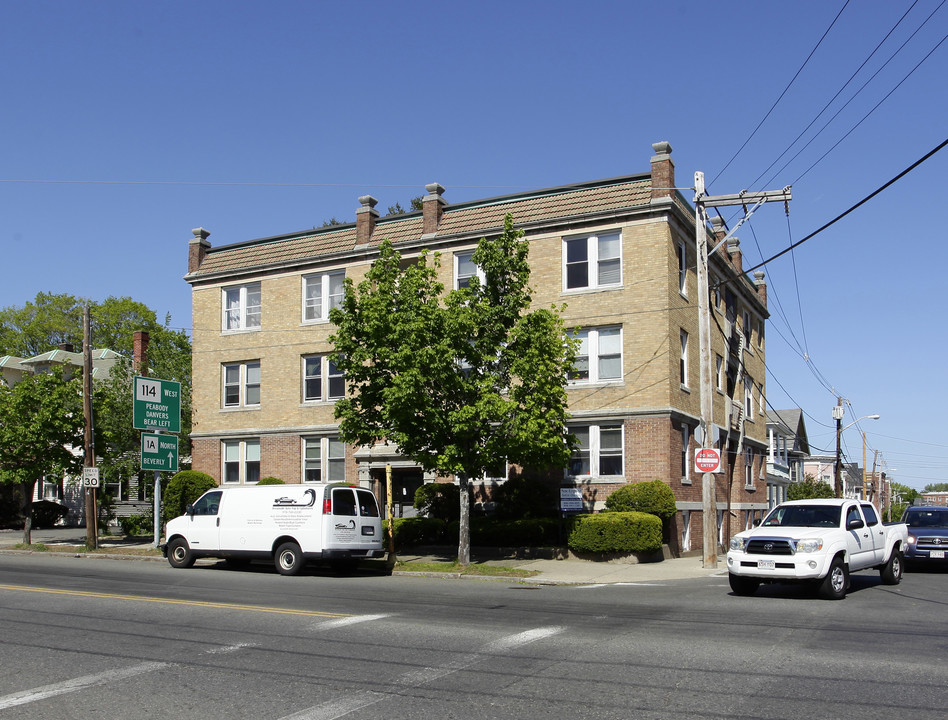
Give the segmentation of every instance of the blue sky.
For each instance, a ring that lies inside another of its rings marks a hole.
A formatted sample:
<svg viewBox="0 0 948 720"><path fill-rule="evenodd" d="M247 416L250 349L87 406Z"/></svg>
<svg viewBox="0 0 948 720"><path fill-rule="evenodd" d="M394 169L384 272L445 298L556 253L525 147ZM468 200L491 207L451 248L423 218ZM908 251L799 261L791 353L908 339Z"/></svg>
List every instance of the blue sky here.
<svg viewBox="0 0 948 720"><path fill-rule="evenodd" d="M176 327L190 328L190 291L183 279L191 228L204 226L214 246L306 229L333 217L353 221L360 194L376 195L382 209L422 194L425 183L441 182L449 202L647 171L654 141L671 142L679 187L691 187L696 169L705 173L711 195L794 186L789 218L780 204L767 204L739 231L746 267L769 258L837 216L947 139L948 8L939 0L804 0L797 2L420 2L31 2L0 3L0 247L4 256L0 306L22 305L44 291L101 299L127 295L145 303ZM917 487L947 481L945 293L946 238L943 181L948 162L947 148L849 216L766 267L772 316L767 335L767 399L776 408L803 407L813 451L836 448L832 410L838 394L847 400L845 424L877 412L843 433L846 458L862 463L861 428L866 434L870 469L876 452L895 480Z"/></svg>

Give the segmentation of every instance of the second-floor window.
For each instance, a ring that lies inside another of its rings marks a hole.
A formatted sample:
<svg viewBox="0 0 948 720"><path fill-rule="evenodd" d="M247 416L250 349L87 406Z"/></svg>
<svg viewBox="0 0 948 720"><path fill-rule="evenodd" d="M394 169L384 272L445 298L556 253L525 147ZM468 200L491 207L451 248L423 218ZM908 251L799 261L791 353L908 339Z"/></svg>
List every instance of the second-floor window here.
<svg viewBox="0 0 948 720"><path fill-rule="evenodd" d="M581 341L574 366L568 377L572 383L589 383L617 381L622 379L622 333L619 327L580 329L575 336Z"/></svg>
<svg viewBox="0 0 948 720"><path fill-rule="evenodd" d="M343 397L345 393L345 382L344 375L326 355L314 355L303 357L303 401L308 402L335 400Z"/></svg>
<svg viewBox="0 0 948 720"><path fill-rule="evenodd" d="M303 277L303 322L312 322L328 320L330 309L341 305L344 295L344 284L345 274L343 270L337 272L308 275Z"/></svg>
<svg viewBox="0 0 948 720"><path fill-rule="evenodd" d="M682 329L680 332L680 383L682 387L688 387L689 374L688 371L688 333Z"/></svg>
<svg viewBox="0 0 948 720"><path fill-rule="evenodd" d="M256 407L260 405L261 391L261 374L259 361L235 363L223 365L223 372L222 407Z"/></svg>
<svg viewBox="0 0 948 720"><path fill-rule="evenodd" d="M619 232L614 232L595 235L564 239L564 289L590 289L620 285L622 281L621 264L621 236Z"/></svg>
<svg viewBox="0 0 948 720"><path fill-rule="evenodd" d="M223 289L223 304L222 327L223 331L258 330L261 326L261 283L252 283L245 285Z"/></svg>

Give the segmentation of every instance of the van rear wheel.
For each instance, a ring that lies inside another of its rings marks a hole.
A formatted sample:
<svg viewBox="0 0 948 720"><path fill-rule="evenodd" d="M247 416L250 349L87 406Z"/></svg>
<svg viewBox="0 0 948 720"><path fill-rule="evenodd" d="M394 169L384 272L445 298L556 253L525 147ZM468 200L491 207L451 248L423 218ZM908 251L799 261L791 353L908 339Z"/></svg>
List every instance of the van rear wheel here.
<svg viewBox="0 0 948 720"><path fill-rule="evenodd" d="M301 549L295 542L286 542L279 546L275 554L275 565L278 572L283 575L295 575L299 573L303 565Z"/></svg>

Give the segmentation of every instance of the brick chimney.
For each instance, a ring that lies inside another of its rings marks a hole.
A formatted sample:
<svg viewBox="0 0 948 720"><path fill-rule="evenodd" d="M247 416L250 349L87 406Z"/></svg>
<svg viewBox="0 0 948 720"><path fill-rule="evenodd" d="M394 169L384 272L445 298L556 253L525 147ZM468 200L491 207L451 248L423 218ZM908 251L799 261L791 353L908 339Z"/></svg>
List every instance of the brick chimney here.
<svg viewBox="0 0 948 720"><path fill-rule="evenodd" d="M372 238L377 220L379 216L379 212L374 209L378 202L377 199L369 195L358 197L361 206L356 212L356 245L361 245L368 244Z"/></svg>
<svg viewBox="0 0 948 720"><path fill-rule="evenodd" d="M445 191L444 187L438 183L432 183L425 186L425 188L428 193L422 200L423 213L423 235L429 235L437 233L443 213L443 208L447 204L442 196Z"/></svg>
<svg viewBox="0 0 948 720"><path fill-rule="evenodd" d="M673 198L675 184L674 163L671 157L672 147L668 142L659 142L652 145L656 154L651 159L651 201L666 200Z"/></svg>
<svg viewBox="0 0 948 720"><path fill-rule="evenodd" d="M758 270L754 274L754 281L759 299L765 308L767 305L767 285L764 281L765 275L763 271Z"/></svg>
<svg viewBox="0 0 948 720"><path fill-rule="evenodd" d="M188 267L188 273L196 272L200 267L206 255L207 250L212 246L207 239L211 233L202 227L191 230L194 236L189 242Z"/></svg>
<svg viewBox="0 0 948 720"><path fill-rule="evenodd" d="M727 251L733 265L738 274L743 274L742 263L742 254L740 248L740 240L736 237L731 237L727 243Z"/></svg>
<svg viewBox="0 0 948 720"><path fill-rule="evenodd" d="M135 331L133 335L133 360L132 364L133 370L136 374L143 376L147 375L148 367L148 348L150 337L148 331Z"/></svg>

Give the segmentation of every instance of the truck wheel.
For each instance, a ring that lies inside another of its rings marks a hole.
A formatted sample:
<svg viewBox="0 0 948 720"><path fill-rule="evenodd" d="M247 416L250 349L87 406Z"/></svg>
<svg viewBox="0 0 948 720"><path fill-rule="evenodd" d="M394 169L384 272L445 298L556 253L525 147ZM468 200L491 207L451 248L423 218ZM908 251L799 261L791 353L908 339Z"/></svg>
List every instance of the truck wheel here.
<svg viewBox="0 0 948 720"><path fill-rule="evenodd" d="M893 549L891 556L884 566L880 569L880 574L883 584L890 585L895 585L899 584L902 578L904 561L900 551Z"/></svg>
<svg viewBox="0 0 948 720"><path fill-rule="evenodd" d="M743 596L751 596L755 594L760 585L760 581L754 578L747 577L729 574L729 582L731 589L736 595Z"/></svg>
<svg viewBox="0 0 948 720"><path fill-rule="evenodd" d="M303 566L301 549L295 542L286 542L279 546L275 554L275 565L278 572L283 575L295 575L299 573Z"/></svg>
<svg viewBox="0 0 948 720"><path fill-rule="evenodd" d="M820 597L830 600L839 600L845 597L849 583L848 570L841 557L836 557L832 562L829 570L826 576L819 584L819 593Z"/></svg>
<svg viewBox="0 0 948 720"><path fill-rule="evenodd" d="M168 560L171 566L175 568L190 568L195 563L195 558L191 552L188 544L186 540L182 538L175 538L168 544L167 553Z"/></svg>

